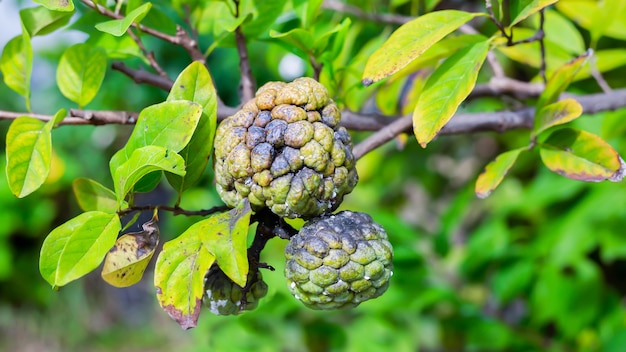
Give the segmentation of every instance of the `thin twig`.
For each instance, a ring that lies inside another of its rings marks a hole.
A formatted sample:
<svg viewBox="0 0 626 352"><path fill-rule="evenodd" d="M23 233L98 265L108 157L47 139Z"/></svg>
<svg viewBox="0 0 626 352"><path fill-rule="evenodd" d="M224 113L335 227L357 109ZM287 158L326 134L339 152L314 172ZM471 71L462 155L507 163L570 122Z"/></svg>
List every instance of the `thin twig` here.
<svg viewBox="0 0 626 352"><path fill-rule="evenodd" d="M235 40L239 58L239 64L241 75L241 101L244 103L254 98L256 89L256 85L250 64L248 51L246 45L246 40L240 25L235 30ZM239 0L234 0L234 17L240 17L240 4Z"/></svg>
<svg viewBox="0 0 626 352"><path fill-rule="evenodd" d="M522 128L527 129L532 128L534 120L534 108L527 108L515 111L505 111L485 113L468 113L455 115L440 131L439 135L447 135L491 131L503 132L509 130ZM406 115L385 126L381 126L380 130L370 136L354 147L354 154L357 159L374 149L393 139L399 134L410 130L412 123L412 115ZM575 97L581 105L584 113L589 114L614 110L626 107L626 88L606 93L601 93Z"/></svg>
<svg viewBox="0 0 626 352"><path fill-rule="evenodd" d="M135 83L140 84L144 83L167 91L171 90L171 88L174 82L170 78L166 76L156 75L146 71L142 70L136 70L128 67L122 62L113 62L112 69L119 71L123 73L134 80Z"/></svg>
<svg viewBox="0 0 626 352"><path fill-rule="evenodd" d="M507 45L512 45L512 35L508 34L502 23L496 18L492 8L492 5L491 0L485 0L485 6L488 13L493 23L494 23L501 33L507 40Z"/></svg>
<svg viewBox="0 0 626 352"><path fill-rule="evenodd" d="M144 206L135 206L120 210L118 213L119 216L124 216L134 212L151 211L155 210L155 209L172 212L174 216L178 215L193 216L206 216L214 214L214 213L223 212L230 209L230 208L224 205L219 206L215 206L211 208L203 210L186 210L179 207L174 207L162 205L146 205Z"/></svg>
<svg viewBox="0 0 626 352"><path fill-rule="evenodd" d="M235 37L237 49L239 54L240 62L241 80L242 98L242 102L244 103L254 98L256 87L249 60L248 52L245 41L245 37L240 27L235 30Z"/></svg>
<svg viewBox="0 0 626 352"><path fill-rule="evenodd" d="M539 40L541 60L540 70L539 73L543 80L544 84L547 84L546 71L547 67L546 66L546 53L545 40L544 42L545 36L544 28L545 16L544 9L539 11L540 17L539 27L535 35L540 37Z"/></svg>
<svg viewBox="0 0 626 352"><path fill-rule="evenodd" d="M151 67L162 77L168 77L166 73L159 64L154 57L154 53L152 51L148 51L139 37L133 32L131 28L126 31L132 39L133 39L149 62Z"/></svg>
<svg viewBox="0 0 626 352"><path fill-rule="evenodd" d="M360 19L367 20L375 22L391 24L398 24L400 25L408 22L414 19L414 17L392 14L378 14L366 12L355 6L341 2L332 0L327 0L322 3L322 8L333 11L351 15Z"/></svg>
<svg viewBox="0 0 626 352"><path fill-rule="evenodd" d="M177 28L176 35L173 36L141 24L131 23L133 27L138 29L142 32L170 43L176 45L183 47L189 54L194 61L200 61L205 63L206 60L203 54L199 49L196 41L190 37L188 33L178 25ZM81 0L84 4L102 14L113 19L121 19L125 17L115 13L105 7L101 6L90 0Z"/></svg>
<svg viewBox="0 0 626 352"><path fill-rule="evenodd" d="M604 93L608 93L612 92L612 89L604 78L602 74L598 69L597 64L597 56L591 54L590 59L590 72L592 76L596 81L598 85L602 90Z"/></svg>

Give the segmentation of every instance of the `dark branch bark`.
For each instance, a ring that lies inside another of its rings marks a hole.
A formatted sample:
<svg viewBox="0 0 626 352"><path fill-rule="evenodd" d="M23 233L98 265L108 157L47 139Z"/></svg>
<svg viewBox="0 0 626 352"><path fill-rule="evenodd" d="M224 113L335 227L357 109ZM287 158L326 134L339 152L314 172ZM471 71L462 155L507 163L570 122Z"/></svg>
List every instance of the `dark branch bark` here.
<svg viewBox="0 0 626 352"><path fill-rule="evenodd" d="M214 213L223 212L230 209L230 208L224 205L219 206L215 206L209 209L201 210L186 210L179 207L173 207L162 205L148 205L144 206L136 206L124 209L119 211L118 214L120 216L128 215L128 214L139 211L151 211L156 209L166 211L172 212L173 215L198 216L206 216L214 214Z"/></svg>

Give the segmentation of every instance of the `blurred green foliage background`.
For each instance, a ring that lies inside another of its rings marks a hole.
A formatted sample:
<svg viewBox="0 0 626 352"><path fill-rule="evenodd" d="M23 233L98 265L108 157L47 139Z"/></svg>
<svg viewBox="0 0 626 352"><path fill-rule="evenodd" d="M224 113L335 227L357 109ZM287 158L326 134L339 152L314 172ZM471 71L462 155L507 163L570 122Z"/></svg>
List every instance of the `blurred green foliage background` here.
<svg viewBox="0 0 626 352"><path fill-rule="evenodd" d="M0 177L0 350L15 351L307 351L623 351L626 347L626 232L626 187L621 183L585 183L569 180L543 168L536 154L524 155L494 194L482 201L473 196L473 182L483 166L500 152L525 145L528 131L442 137L422 150L409 135L406 145L399 139L371 152L357 163L361 182L340 208L368 213L387 230L395 249L394 274L388 293L351 311L319 312L306 309L289 294L282 272L284 240L272 239L261 258L277 269L263 273L270 290L256 311L237 317L218 317L203 311L197 328L185 332L157 306L151 272L135 287L120 290L106 285L97 272L54 292L38 273L38 253L47 232L80 212L70 186L76 177L89 177L111 187L107 159L124 144L133 126L64 126L53 131L54 152L52 173L42 189L24 199L16 199L8 189L4 171ZM380 110L403 110L398 93L402 86L380 85L365 89L357 85L366 58L390 32L391 26L355 20L348 34L349 42L321 76L339 102L353 108L365 105L368 98L374 97ZM49 113L71 105L60 93L54 81L54 69L67 42L55 36L56 45L42 45L51 37L35 38L34 112ZM136 111L165 99L167 93L147 85L136 85L128 77L109 69L102 88L89 109ZM226 42L217 46L207 61L221 98L229 105L238 105L238 52ZM289 50L266 36L249 44L254 74L258 83L283 79L278 66ZM583 117L573 124L602 136L623 156L626 152L626 109ZM184 51L149 37L144 40L172 78L190 62ZM201 184L184 194L182 208L202 209L221 204L212 184L212 172L209 168ZM162 242L176 237L198 219L160 215ZM380 8L410 15L424 9L407 1L353 2L367 11ZM463 106L464 111L491 111L512 107L505 98L476 98ZM95 15L91 12L71 25L71 31L95 41L100 34L93 29ZM21 97L0 84L0 110L25 111ZM509 75L522 79L535 76L537 71L499 55ZM172 204L174 195L164 186L140 198L138 202ZM324 10L317 21L319 30L340 23L346 16ZM618 67L605 74L613 87L626 87L626 69ZM576 82L570 91L583 94L599 91L592 78ZM300 23L288 15L272 27L284 33ZM216 39L212 27L198 27L205 48ZM600 48L624 48L624 41L609 38L599 43ZM174 18L180 16L163 2L155 2L160 14ZM9 121L0 121L0 143L4 147ZM128 54L125 61L131 68L142 65L141 60ZM368 133L352 133L357 143ZM583 38L588 41L588 32L578 27ZM84 6L77 6L79 13L88 12ZM3 2L4 10L17 10ZM5 168L4 148L0 168ZM17 2L17 6L32 6L25 2ZM482 2L466 2L475 7ZM303 74L312 74L308 66Z"/></svg>

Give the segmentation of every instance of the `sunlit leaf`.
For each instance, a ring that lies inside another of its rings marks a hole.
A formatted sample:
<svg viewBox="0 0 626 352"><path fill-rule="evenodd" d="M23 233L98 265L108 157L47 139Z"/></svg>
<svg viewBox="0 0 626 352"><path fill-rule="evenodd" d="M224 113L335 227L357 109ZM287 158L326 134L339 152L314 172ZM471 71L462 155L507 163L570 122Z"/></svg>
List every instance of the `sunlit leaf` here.
<svg viewBox="0 0 626 352"><path fill-rule="evenodd" d="M136 149L150 145L160 146L176 153L180 152L189 142L197 125L202 113L202 106L196 103L182 100L184 101L168 101L150 106L141 111L136 124L126 146L115 154L110 161L110 168L112 176L118 167L128 160L132 154Z"/></svg>
<svg viewBox="0 0 626 352"><path fill-rule="evenodd" d="M582 106L575 99L569 98L545 106L536 112L534 126L531 136L536 136L551 127L569 122L575 119L581 115L583 111Z"/></svg>
<svg viewBox="0 0 626 352"><path fill-rule="evenodd" d="M47 236L42 245L39 266L42 277L54 287L60 287L87 274L99 266L106 254L114 244L121 226L119 217L115 214L93 211L81 214L56 228Z"/></svg>
<svg viewBox="0 0 626 352"><path fill-rule="evenodd" d="M420 69L427 67L429 68L434 67L442 60L450 56L459 50L470 45L486 41L486 37L479 34L473 35L462 34L464 35L450 36L445 38L434 44L421 55L415 59L409 64L390 77L389 80L392 81L403 78L416 72Z"/></svg>
<svg viewBox="0 0 626 352"><path fill-rule="evenodd" d="M198 232L203 234L202 236L203 242L208 251L215 256L221 270L234 282L243 288L247 282L248 270L247 249L246 242L251 213L250 203L246 200L241 202L237 207L225 213L220 213L212 216L208 219L196 223L191 227L197 227Z"/></svg>
<svg viewBox="0 0 626 352"><path fill-rule="evenodd" d="M621 0L598 1L596 0L569 0L565 1L560 1L556 3L557 9L582 27L590 31L593 45L601 36L606 36L619 39L626 40L626 11L626 7ZM610 12L611 16L607 16Z"/></svg>
<svg viewBox="0 0 626 352"><path fill-rule="evenodd" d="M72 14L71 12L52 11L42 6L38 7L28 8L20 10L20 18L24 27L28 32L31 37L38 35L44 35L52 32L68 24Z"/></svg>
<svg viewBox="0 0 626 352"><path fill-rule="evenodd" d="M521 152L527 149L525 148L519 148L505 152L497 156L495 160L487 164L485 168L476 181L475 190L476 195L480 198L485 198L490 195L501 182L507 173L514 164Z"/></svg>
<svg viewBox="0 0 626 352"><path fill-rule="evenodd" d="M569 178L582 181L601 181L606 180L619 181L623 178L625 166L623 160L611 146L599 137L588 132L569 128L565 128L553 132L540 146L541 159L550 170Z"/></svg>
<svg viewBox="0 0 626 352"><path fill-rule="evenodd" d="M399 27L379 49L369 58L364 70L362 80L364 85L369 85L398 71L418 57L430 47L444 37L475 17L481 15L455 10L443 10L429 13L419 17Z"/></svg>
<svg viewBox="0 0 626 352"><path fill-rule="evenodd" d="M108 21L96 24L95 28L101 31L118 37L123 35L133 23L139 23L146 15L153 5L149 2L146 3L127 14L124 18L115 20Z"/></svg>
<svg viewBox="0 0 626 352"><path fill-rule="evenodd" d="M181 72L174 84L166 100L186 100L201 104L203 112L188 144L180 153L186 164L186 173L184 177L180 177L173 174L167 174L168 182L180 193L197 183L206 168L213 146L213 142L217 121L217 96L212 79L205 65L200 62L194 62Z"/></svg>
<svg viewBox="0 0 626 352"><path fill-rule="evenodd" d="M2 73L5 84L14 91L21 95L25 98L26 107L30 112L30 84L33 60L33 55L30 37L26 31L21 35L17 36L12 39L5 45L0 58L0 70Z"/></svg>
<svg viewBox="0 0 626 352"><path fill-rule="evenodd" d="M106 33L100 32L92 34L86 42L90 45L100 47L104 49L109 59L122 59L133 58L133 57L141 59L145 64L149 64L149 62L135 41L130 36L116 37Z"/></svg>
<svg viewBox="0 0 626 352"><path fill-rule="evenodd" d="M28 117L19 117L12 122L7 133L6 146L6 154L7 160L6 169L7 179L12 193L16 196L20 198L24 197L36 190L41 186L48 176L50 169L52 147L50 130L46 129L45 125L42 121Z"/></svg>
<svg viewBox="0 0 626 352"><path fill-rule="evenodd" d="M184 161L180 155L163 147L150 145L135 150L129 159L123 164L117 168L114 174L114 179L115 191L118 203L121 206L125 197L137 182L144 176L154 171L164 171L174 173L183 176L185 173L185 168Z"/></svg>
<svg viewBox="0 0 626 352"><path fill-rule="evenodd" d="M107 64L106 52L101 48L92 46L88 44L82 43L71 46L65 51L60 60L56 75L59 88L64 96L82 107L88 104L95 96L100 88L105 75Z"/></svg>
<svg viewBox="0 0 626 352"><path fill-rule="evenodd" d="M72 0L34 0L34 2L38 3L50 10L59 11L64 11L68 12L74 10L74 5Z"/></svg>
<svg viewBox="0 0 626 352"><path fill-rule="evenodd" d="M155 269L154 284L156 288L158 302L163 309L185 330L196 326L202 305L202 298L204 291L204 277L210 267L215 261L215 257L207 250L202 241L203 234L198 226L193 225L177 238L165 243L157 259Z"/></svg>
<svg viewBox="0 0 626 352"><path fill-rule="evenodd" d="M141 232L128 233L122 236L117 239L114 246L108 253L105 258L101 275L104 281L113 286L120 287L128 287L140 281L147 266L155 251L159 241L159 230L156 217L143 224Z"/></svg>
<svg viewBox="0 0 626 352"><path fill-rule="evenodd" d="M547 105L551 104L557 100L562 92L564 92L582 66L586 63L589 56L588 54L584 54L564 65L558 68L552 76L548 78L548 82L544 90L540 96L537 103L536 108L540 109Z"/></svg>
<svg viewBox="0 0 626 352"><path fill-rule="evenodd" d="M511 27L517 24L527 18L531 15L552 4L559 0L515 0L511 1L510 8L513 19L508 27Z"/></svg>
<svg viewBox="0 0 626 352"><path fill-rule="evenodd" d="M426 83L413 113L413 127L415 136L422 147L432 140L446 123L451 119L464 99L469 95L475 85L479 71L486 57L489 47L489 42L485 41L467 47L454 54L435 70Z"/></svg>
<svg viewBox="0 0 626 352"><path fill-rule="evenodd" d="M83 211L100 211L108 213L115 213L118 208L117 200L114 192L106 187L95 181L87 178L76 178L72 184L74 193L79 205ZM123 203L122 207L126 207L127 205Z"/></svg>

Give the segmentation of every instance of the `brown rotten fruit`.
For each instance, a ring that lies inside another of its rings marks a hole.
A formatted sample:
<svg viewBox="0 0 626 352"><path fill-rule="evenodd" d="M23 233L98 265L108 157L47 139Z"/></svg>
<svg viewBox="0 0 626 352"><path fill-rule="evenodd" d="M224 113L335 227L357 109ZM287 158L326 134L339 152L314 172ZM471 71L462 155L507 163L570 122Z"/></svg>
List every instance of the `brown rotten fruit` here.
<svg viewBox="0 0 626 352"><path fill-rule="evenodd" d="M214 167L218 193L227 205L234 207L244 198L248 198L253 209L257 211L266 207L279 216L291 218L311 218L333 210L341 203L344 195L352 191L358 180L350 136L345 128L338 126L341 117L339 109L329 97L325 87L311 78L299 78L290 83L276 82L267 83L258 90L254 99L245 104L241 110L221 122L216 133Z"/></svg>

